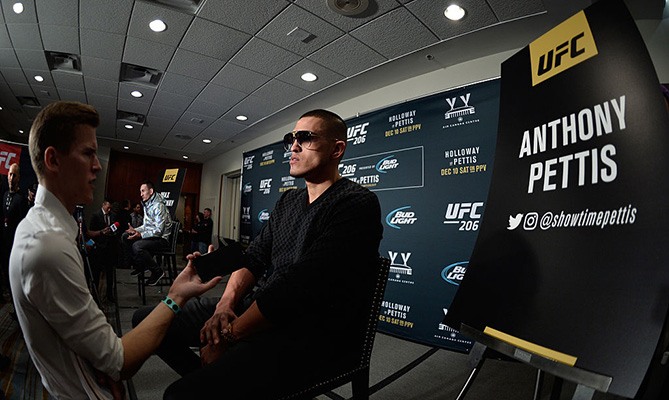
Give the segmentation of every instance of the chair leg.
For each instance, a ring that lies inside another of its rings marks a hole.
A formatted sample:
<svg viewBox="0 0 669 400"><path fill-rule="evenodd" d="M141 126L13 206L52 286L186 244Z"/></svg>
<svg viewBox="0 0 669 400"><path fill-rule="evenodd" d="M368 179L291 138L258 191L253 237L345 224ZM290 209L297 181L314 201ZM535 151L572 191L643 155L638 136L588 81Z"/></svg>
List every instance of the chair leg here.
<svg viewBox="0 0 669 400"><path fill-rule="evenodd" d="M355 374L352 380L352 399L357 400L369 400L369 366L361 371Z"/></svg>

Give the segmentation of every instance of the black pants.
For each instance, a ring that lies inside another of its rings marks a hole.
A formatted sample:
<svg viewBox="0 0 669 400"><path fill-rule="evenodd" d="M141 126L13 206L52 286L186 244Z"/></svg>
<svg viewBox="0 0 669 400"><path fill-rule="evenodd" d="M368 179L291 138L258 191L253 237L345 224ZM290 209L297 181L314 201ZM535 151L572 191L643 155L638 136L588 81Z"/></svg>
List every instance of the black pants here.
<svg viewBox="0 0 669 400"><path fill-rule="evenodd" d="M214 363L201 367L199 356L188 347L200 347L199 330L213 314L218 298L195 298L188 302L181 313L174 320L156 353L182 377L167 388L163 399L221 398L230 399L270 399L298 391L327 376L333 376L354 362L350 349L342 349L327 331L306 331L304 327L290 326L270 329L243 339L231 347ZM133 316L133 326L137 325L152 311L153 307L146 307L135 312Z"/></svg>
<svg viewBox="0 0 669 400"><path fill-rule="evenodd" d="M143 271L148 269L153 270L157 269L158 266L152 256L152 252L164 250L170 247L166 239L157 237L153 237L135 240L131 241L126 238L123 239L124 245L134 264L134 269Z"/></svg>

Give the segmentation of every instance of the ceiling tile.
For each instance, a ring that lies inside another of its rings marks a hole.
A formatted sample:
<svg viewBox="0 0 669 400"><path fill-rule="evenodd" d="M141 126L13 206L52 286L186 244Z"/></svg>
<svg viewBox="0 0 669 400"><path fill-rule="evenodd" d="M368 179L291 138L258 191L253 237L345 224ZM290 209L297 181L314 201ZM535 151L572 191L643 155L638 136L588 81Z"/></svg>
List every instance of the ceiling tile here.
<svg viewBox="0 0 669 400"><path fill-rule="evenodd" d="M97 109L103 108L107 108L116 110L117 106L117 97L111 97L92 93L88 93L88 100L91 105Z"/></svg>
<svg viewBox="0 0 669 400"><path fill-rule="evenodd" d="M82 63L82 71L85 76L108 80L118 81L120 76L120 62L85 56L82 55L81 59Z"/></svg>
<svg viewBox="0 0 669 400"><path fill-rule="evenodd" d="M253 37L230 61L230 62L242 67L270 76L274 76L283 71L301 59L300 56L263 40Z"/></svg>
<svg viewBox="0 0 669 400"><path fill-rule="evenodd" d="M322 66L308 59L304 59L277 76L278 80L285 82L303 89L310 93L314 93L331 85L345 78L345 77ZM307 82L301 79L302 74L307 72L315 74L318 78L316 81L311 82Z"/></svg>
<svg viewBox="0 0 669 400"><path fill-rule="evenodd" d="M308 57L311 60L326 67L331 70L348 77L352 76L360 72L373 67L386 61L387 59L349 35L345 35L317 51Z"/></svg>
<svg viewBox="0 0 669 400"><path fill-rule="evenodd" d="M179 110L175 109L169 107L159 106L154 103L151 107L148 115L149 119L153 118L157 118L168 121L172 121L172 126L178 120L183 113L183 110Z"/></svg>
<svg viewBox="0 0 669 400"><path fill-rule="evenodd" d="M228 62L211 81L211 83L240 91L249 94L270 80L271 78L262 74L236 65Z"/></svg>
<svg viewBox="0 0 669 400"><path fill-rule="evenodd" d="M352 16L346 16L333 12L327 5L325 1L301 0L296 0L295 4L307 10L332 24L338 28L348 32L401 5L395 0L380 0L370 1L368 9L360 15Z"/></svg>
<svg viewBox="0 0 669 400"><path fill-rule="evenodd" d="M496 16L498 17L500 21L507 21L538 13L547 11L541 0L530 0L519 2L510 2L507 0L487 0Z"/></svg>
<svg viewBox="0 0 669 400"><path fill-rule="evenodd" d="M160 144L164 140L165 134L154 134L150 132L147 132L146 129L143 129L139 139L139 143L150 145L154 145L156 146Z"/></svg>
<svg viewBox="0 0 669 400"><path fill-rule="evenodd" d="M10 82L9 85L14 95L20 97L35 97L35 95L30 85L21 83L16 83Z"/></svg>
<svg viewBox="0 0 669 400"><path fill-rule="evenodd" d="M6 82L9 83L28 84L28 82L23 71L18 68L8 68L2 67L0 70Z"/></svg>
<svg viewBox="0 0 669 400"><path fill-rule="evenodd" d="M2 2L2 9L4 17L6 23L37 23L37 16L34 1L32 0L23 0L24 11L20 14L16 14L13 10L13 5L16 1L10 1L6 0Z"/></svg>
<svg viewBox="0 0 669 400"><path fill-rule="evenodd" d="M125 34L127 29L134 0L116 0L112 1L106 0L80 0L80 27L120 34Z"/></svg>
<svg viewBox="0 0 669 400"><path fill-rule="evenodd" d="M2 24L0 24L0 48L3 49L11 49L12 47L11 41L9 37L9 35L7 31L6 25Z"/></svg>
<svg viewBox="0 0 669 400"><path fill-rule="evenodd" d="M36 97L40 99L50 99L56 101L60 99L59 94L55 86L31 85L31 86ZM46 104L39 103L43 106Z"/></svg>
<svg viewBox="0 0 669 400"><path fill-rule="evenodd" d="M184 133L178 131L172 130L164 139L160 146L164 153L166 147L168 149L180 150L188 144L192 139L193 135L186 135L190 137L190 139L182 139L175 136L178 135L184 135Z"/></svg>
<svg viewBox="0 0 669 400"><path fill-rule="evenodd" d="M209 137L203 134L200 134L195 138L187 145L185 146L183 150L190 153L195 153L201 155L212 149L215 145L221 142L221 140L217 138L213 137ZM206 138L212 141L212 142L208 144L201 141Z"/></svg>
<svg viewBox="0 0 669 400"><path fill-rule="evenodd" d="M14 49L26 49L39 50L43 49L39 28L37 24L8 24L7 27ZM4 5L7 2L3 2Z"/></svg>
<svg viewBox="0 0 669 400"><path fill-rule="evenodd" d="M162 78L160 86L160 90L172 93L182 94L191 97L196 97L202 90L206 86L207 82L193 78L168 72Z"/></svg>
<svg viewBox="0 0 669 400"><path fill-rule="evenodd" d="M16 50L16 54L18 58L22 68L27 69L40 70L45 71L49 71L49 67L45 56L43 51L35 50Z"/></svg>
<svg viewBox="0 0 669 400"><path fill-rule="evenodd" d="M259 98L253 96L249 96L236 105L222 116L221 118L227 121L240 123L244 125L251 125L272 114L282 107L272 103L272 102ZM248 120L244 121L238 121L234 118L240 114L248 117Z"/></svg>
<svg viewBox="0 0 669 400"><path fill-rule="evenodd" d="M252 94L255 97L261 98L272 103L277 103L282 102L284 106L291 104L311 94L311 93L307 91L278 80L274 79L264 85Z"/></svg>
<svg viewBox="0 0 669 400"><path fill-rule="evenodd" d="M122 98L118 98L117 107L118 110L129 112L137 114L146 115L148 112L150 105L150 103L134 101Z"/></svg>
<svg viewBox="0 0 669 400"><path fill-rule="evenodd" d="M38 99L39 104L43 107L45 107L50 104L55 102L60 101L60 97L57 95L57 91L56 93L56 97L52 99L48 98L37 97Z"/></svg>
<svg viewBox="0 0 669 400"><path fill-rule="evenodd" d="M122 56L126 37L123 35L87 29L81 29L81 54L87 56L104 59L113 60L119 60Z"/></svg>
<svg viewBox="0 0 669 400"><path fill-rule="evenodd" d="M20 65L16 56L14 49L0 49L0 67L20 68Z"/></svg>
<svg viewBox="0 0 669 400"><path fill-rule="evenodd" d="M130 129L125 128L126 123L121 121L117 121L116 126L116 137L121 140L131 141L136 142L139 138L141 130L139 127L134 127ZM131 124L127 124L131 126Z"/></svg>
<svg viewBox="0 0 669 400"><path fill-rule="evenodd" d="M186 123L180 120L172 127L172 132L178 132L190 136L191 138L197 135L205 129L206 125L202 124L198 124Z"/></svg>
<svg viewBox="0 0 669 400"><path fill-rule="evenodd" d="M286 1L247 0L243 1L235 0L218 0L216 1L206 1L198 13L198 16L233 28L253 35L271 20L284 8L290 3Z"/></svg>
<svg viewBox="0 0 669 400"><path fill-rule="evenodd" d="M247 126L233 122L227 121L222 119L218 119L202 132L201 135L219 139L224 140L228 138L232 137L241 132L248 127Z"/></svg>
<svg viewBox="0 0 669 400"><path fill-rule="evenodd" d="M94 105L91 103L96 109L100 117L101 121L101 125L105 125L113 131L115 131L115 128L117 119L117 115L116 104L113 105L113 107L103 107Z"/></svg>
<svg viewBox="0 0 669 400"><path fill-rule="evenodd" d="M351 35L387 58L392 59L437 42L437 37L432 33L419 21L414 17L405 8L399 8L386 14L351 32ZM401 25L402 29L389 29L387 28Z"/></svg>
<svg viewBox="0 0 669 400"><path fill-rule="evenodd" d="M36 6L40 24L58 25L63 26L78 27L79 19L79 0L36 0Z"/></svg>
<svg viewBox="0 0 669 400"><path fill-rule="evenodd" d="M163 135L173 127L176 121L176 120L165 119L153 116L154 115L148 114L144 126L152 128L155 132L163 130Z"/></svg>
<svg viewBox="0 0 669 400"><path fill-rule="evenodd" d="M445 40L486 26L498 22L497 18L486 2L482 2L475 0L463 0L459 2L459 5L467 10L466 16L461 21L451 21L444 16L444 12L447 4L441 4L437 2L421 0L417 0L406 5L406 7L432 31L438 35L440 39Z"/></svg>
<svg viewBox="0 0 669 400"><path fill-rule="evenodd" d="M209 81L221 68L224 63L220 60L195 53L180 48L177 49L173 59L168 68L168 71L178 74L201 80Z"/></svg>
<svg viewBox="0 0 669 400"><path fill-rule="evenodd" d="M56 86L59 90L64 89L84 92L83 75L75 73L59 71L54 70L52 73L52 77L54 81Z"/></svg>
<svg viewBox="0 0 669 400"><path fill-rule="evenodd" d="M33 85L44 86L56 86L52 78L50 71L46 70L40 70L24 69L24 73L29 84ZM39 83L35 78L35 76L41 76L43 80Z"/></svg>
<svg viewBox="0 0 669 400"><path fill-rule="evenodd" d="M118 93L118 82L109 80L99 79L84 75L84 80L86 92L90 94L92 93L107 96L116 96Z"/></svg>
<svg viewBox="0 0 669 400"><path fill-rule="evenodd" d="M229 107L237 103L248 95L242 92L212 84L208 84L197 98L199 100L218 104Z"/></svg>
<svg viewBox="0 0 669 400"><path fill-rule="evenodd" d="M256 35L258 37L303 56L307 56L319 48L341 36L344 32L320 18L294 5L290 5ZM289 34L298 27L308 37L303 40L294 34Z"/></svg>
<svg viewBox="0 0 669 400"><path fill-rule="evenodd" d="M154 88L139 84L131 82L119 82L119 88L118 95L119 99L124 99L129 100L135 102L145 103L150 105L154 97L157 90ZM136 90L142 93L142 97L137 98L131 95L131 93Z"/></svg>
<svg viewBox="0 0 669 400"><path fill-rule="evenodd" d="M216 118L220 117L223 113L229 110L235 103L229 105L225 105L214 103L212 103L196 99L191 105L187 111L193 112L195 110L200 114L206 115L211 118Z"/></svg>
<svg viewBox="0 0 669 400"><path fill-rule="evenodd" d="M202 129L204 129L207 127L219 117L222 112L217 116L213 117L212 116L204 115L192 112L186 111L179 120L178 123L188 124L193 125Z"/></svg>
<svg viewBox="0 0 669 400"><path fill-rule="evenodd" d="M176 48L194 16L188 14L147 2L137 1L133 10L127 34L129 36L160 43ZM149 27L149 23L156 19L160 19L167 25L167 29L162 32L154 32Z"/></svg>
<svg viewBox="0 0 669 400"><path fill-rule="evenodd" d="M43 44L45 50L74 54L80 54L80 45L79 31L76 27L52 25L47 25L41 24L40 28Z"/></svg>
<svg viewBox="0 0 669 400"><path fill-rule="evenodd" d="M74 101L84 103L88 103L87 100L86 93L82 91L69 90L65 89L58 88L59 93L62 100L67 101Z"/></svg>
<svg viewBox="0 0 669 400"><path fill-rule="evenodd" d="M156 94L152 105L166 107L178 110L186 110L192 102L194 98L166 92L158 90Z"/></svg>
<svg viewBox="0 0 669 400"><path fill-rule="evenodd" d="M127 37L125 44L125 48L123 58L123 62L155 69L162 71L166 70L176 48L170 46L133 37Z"/></svg>
<svg viewBox="0 0 669 400"><path fill-rule="evenodd" d="M250 35L200 18L195 18L179 46L181 48L224 61L228 61L251 37Z"/></svg>

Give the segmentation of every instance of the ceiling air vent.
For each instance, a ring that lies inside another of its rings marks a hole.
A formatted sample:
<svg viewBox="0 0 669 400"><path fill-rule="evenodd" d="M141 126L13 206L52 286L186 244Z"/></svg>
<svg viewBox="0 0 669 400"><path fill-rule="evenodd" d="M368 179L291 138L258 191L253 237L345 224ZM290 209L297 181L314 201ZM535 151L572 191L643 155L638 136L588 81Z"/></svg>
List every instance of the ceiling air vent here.
<svg viewBox="0 0 669 400"><path fill-rule="evenodd" d="M143 126L145 121L145 117L144 115L132 113L124 111L118 110L117 113L117 120L127 123Z"/></svg>
<svg viewBox="0 0 669 400"><path fill-rule="evenodd" d="M175 137L182 140L188 140L192 139L192 137L188 135L182 134L176 134Z"/></svg>
<svg viewBox="0 0 669 400"><path fill-rule="evenodd" d="M159 4L175 9L192 14L196 13L200 5L204 1L200 0L149 0L150 2Z"/></svg>
<svg viewBox="0 0 669 400"><path fill-rule="evenodd" d="M147 85L156 88L164 72L153 69L130 64L122 63L121 68L121 75L120 79L121 81L137 83Z"/></svg>
<svg viewBox="0 0 669 400"><path fill-rule="evenodd" d="M74 72L81 73L81 61L79 55L63 53L57 52L45 51L45 54L50 70L62 71L67 72Z"/></svg>
<svg viewBox="0 0 669 400"><path fill-rule="evenodd" d="M351 17L352 16L359 16L367 10L369 6L369 0L326 0L327 6L333 11L338 14Z"/></svg>
<svg viewBox="0 0 669 400"><path fill-rule="evenodd" d="M41 107L37 98L33 97L29 97L17 96L17 99L22 106L31 107Z"/></svg>

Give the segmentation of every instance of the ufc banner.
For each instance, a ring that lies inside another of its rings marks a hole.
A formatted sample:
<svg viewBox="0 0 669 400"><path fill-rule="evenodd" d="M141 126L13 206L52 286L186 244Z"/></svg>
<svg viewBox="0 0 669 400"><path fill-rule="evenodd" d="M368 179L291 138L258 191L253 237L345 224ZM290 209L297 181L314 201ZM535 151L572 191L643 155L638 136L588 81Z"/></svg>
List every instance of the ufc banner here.
<svg viewBox="0 0 669 400"><path fill-rule="evenodd" d="M27 196L27 188L38 181L31 164L28 146L24 145L0 141L0 174L3 175L2 180L2 193L8 189L7 175L9 174L9 169L12 164L17 163L20 169L20 174L19 187L21 192Z"/></svg>
<svg viewBox="0 0 669 400"><path fill-rule="evenodd" d="M172 169L166 169L159 172L155 185L155 191L161 194L165 199L168 210L173 220L176 218L176 211L187 169L185 168L174 168Z"/></svg>
<svg viewBox="0 0 669 400"><path fill-rule="evenodd" d="M458 88L365 114L347 121L347 149L338 170L341 175L372 190L380 200L384 230L379 253L391 260L391 269L379 323L381 331L430 345L465 351L471 347L471 341L441 322L465 273L485 208L493 158L498 118L499 96L499 79ZM241 237L244 243L249 243L269 219L275 203L284 191L305 186L304 180L291 177L289 171L290 152L286 152L280 142L243 154ZM352 231L349 239L353 243L358 239Z"/></svg>
<svg viewBox="0 0 669 400"><path fill-rule="evenodd" d="M669 214L666 209L669 202L669 122L658 79L643 41L622 0L596 3L563 22L503 63L502 68L499 128L492 179L481 228L465 277L444 322L459 329L461 322L498 339L571 366L613 378L608 392L631 399L638 391L659 340L669 305Z"/></svg>

